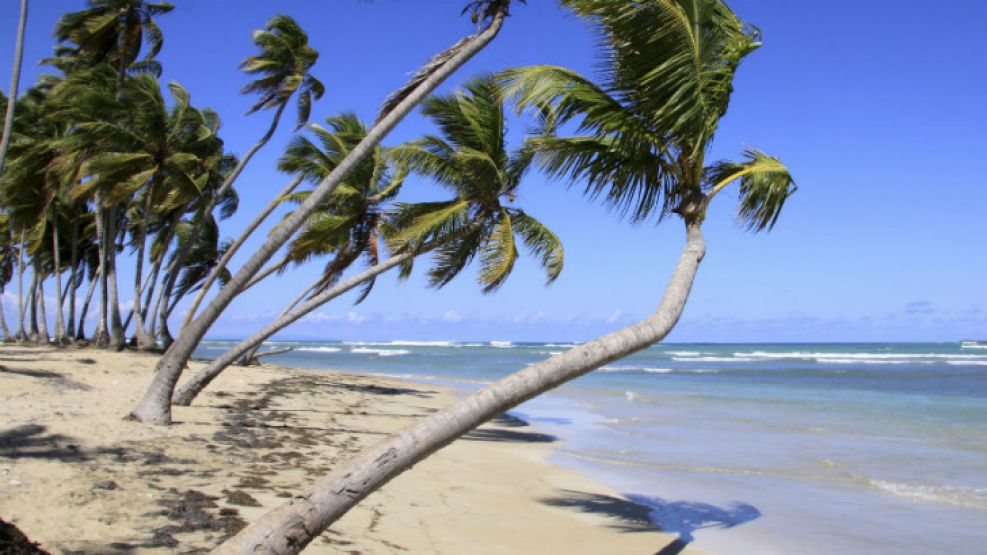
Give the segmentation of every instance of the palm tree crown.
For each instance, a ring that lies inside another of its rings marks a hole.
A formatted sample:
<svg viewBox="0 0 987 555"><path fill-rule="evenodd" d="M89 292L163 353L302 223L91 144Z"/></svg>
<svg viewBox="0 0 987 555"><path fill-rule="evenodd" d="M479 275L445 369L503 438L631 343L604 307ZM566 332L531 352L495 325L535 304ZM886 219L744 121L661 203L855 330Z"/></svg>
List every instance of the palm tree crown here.
<svg viewBox="0 0 987 555"><path fill-rule="evenodd" d="M308 121L313 99L320 99L324 93L324 85L308 72L319 57L319 53L308 45L308 36L291 17L281 14L268 21L265 29L254 31L253 41L260 50L258 54L249 57L241 63L241 67L246 73L259 76L241 90L245 93L257 92L261 97L251 108L248 113L275 107L283 107L294 93L298 90L298 127Z"/></svg>
<svg viewBox="0 0 987 555"><path fill-rule="evenodd" d="M333 283L344 270L362 256L370 267L379 263L379 235L384 216L384 204L397 195L407 172L393 167L383 147L377 146L374 151L356 166L346 179L307 221L305 226L289 245L286 261L300 264L315 256L336 253L323 272L323 279L312 292L313 295ZM311 124L307 125L315 140L300 135L293 140L277 165L282 171L294 173L314 185L326 177L367 134L367 126L350 112L325 119L325 125ZM312 192L304 191L288 195L284 201L302 203ZM370 291L374 282L369 280L357 301L363 300Z"/></svg>
<svg viewBox="0 0 987 555"><path fill-rule="evenodd" d="M153 60L161 50L163 43L163 36L153 17L167 13L175 8L172 4L164 2L150 2L143 0L89 0L89 7L84 10L69 13L63 16L56 26L54 34L58 42L69 42L72 46L64 45L56 49L56 58L46 60L63 70L109 62L121 76L127 69L160 75L160 64ZM136 61L146 43L147 50L143 60Z"/></svg>
<svg viewBox="0 0 987 555"><path fill-rule="evenodd" d="M505 143L506 130L502 96L492 76L486 75L466 83L464 91L444 96L434 96L424 102L423 111L439 128L441 136L429 135L420 140L394 148L393 155L399 162L452 191L456 196L450 201L399 205L392 218L390 242L393 249L419 248L430 243L442 243L435 251L435 264L428 274L430 285L442 286L450 282L474 257L479 256L480 270L478 277L484 292L491 292L501 286L511 272L518 255L515 234L544 267L550 283L561 273L564 261L563 248L558 238L543 224L520 209L512 206L521 179L530 165L531 158L527 152L509 153Z"/></svg>
<svg viewBox="0 0 987 555"><path fill-rule="evenodd" d="M544 171L554 177L566 176L585 183L587 195L603 197L609 205L637 220L677 213L691 221L702 221L708 201L727 184L740 178L740 221L752 230L768 229L775 222L785 200L794 192L794 183L786 168L775 158L750 150L744 161L706 164L705 157L720 121L729 104L734 74L741 61L761 44L759 30L743 23L721 0L651 0L635 2L615 2L603 0L563 0L566 5L595 22L605 48L599 83L559 66L532 66L505 71L501 79L508 93L516 96L519 108L535 107L542 125L542 136L530 139L527 145ZM558 136L558 129L571 121L576 129L572 136Z"/></svg>

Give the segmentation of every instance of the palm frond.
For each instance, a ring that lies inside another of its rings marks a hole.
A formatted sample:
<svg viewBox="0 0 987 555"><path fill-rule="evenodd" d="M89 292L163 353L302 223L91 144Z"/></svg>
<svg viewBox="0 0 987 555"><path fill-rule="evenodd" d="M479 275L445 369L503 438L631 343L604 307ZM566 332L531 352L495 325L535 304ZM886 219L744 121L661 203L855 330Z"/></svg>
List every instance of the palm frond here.
<svg viewBox="0 0 987 555"><path fill-rule="evenodd" d="M519 235L533 257L537 258L545 270L547 278L546 285L554 282L559 276L564 266L564 248L559 238L541 222L519 209L509 209L508 211L512 219L514 231Z"/></svg>
<svg viewBox="0 0 987 555"><path fill-rule="evenodd" d="M749 230L757 232L771 229L776 223L786 201L797 189L794 180L786 166L778 159L756 150L751 149L744 152L745 161L739 162L722 161L712 166L707 170L707 180L711 188L709 196L713 196L733 181L740 179L739 192L738 221Z"/></svg>

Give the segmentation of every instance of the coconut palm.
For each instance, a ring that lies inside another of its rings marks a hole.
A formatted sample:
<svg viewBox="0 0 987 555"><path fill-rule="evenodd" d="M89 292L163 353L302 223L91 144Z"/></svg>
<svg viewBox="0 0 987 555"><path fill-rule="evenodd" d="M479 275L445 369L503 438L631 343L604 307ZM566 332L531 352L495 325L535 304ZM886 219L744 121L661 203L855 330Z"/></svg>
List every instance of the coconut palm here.
<svg viewBox="0 0 987 555"><path fill-rule="evenodd" d="M56 48L56 57L44 60L68 74L78 69L105 63L113 67L121 83L127 71L144 72L160 75L161 67L154 59L163 47L163 36L154 18L174 10L174 5L163 2L150 2L143 0L89 0L87 9L65 14L57 23L54 34L58 41L69 44ZM147 48L143 60L137 60L146 43Z"/></svg>
<svg viewBox="0 0 987 555"><path fill-rule="evenodd" d="M182 297L195 288L191 287L178 288L179 279L187 266L208 266L210 271L223 251L218 243L218 235L200 240L200 235L206 232L216 214L221 219L229 218L237 210L238 196L233 188L222 188L226 177L238 163L236 156L222 152L223 143L216 135L219 128L219 117L211 110L203 110L202 114L211 134L207 152L200 157L196 176L202 188L193 194L173 196L173 204L163 206L165 214L172 214L171 219L162 219L168 226L166 234L178 238L165 270L165 274L154 313L156 320L156 335L166 349L173 339L168 329L168 319ZM192 214L188 220L181 220L184 214ZM168 243L164 243L164 251L167 251Z"/></svg>
<svg viewBox="0 0 987 555"><path fill-rule="evenodd" d="M0 135L0 175L3 174L5 162L13 127L16 100L18 95L20 74L23 58L23 48L28 6L28 0L21 0L20 16L19 16L10 86L8 92L10 101L5 103L4 110L4 117L2 131Z"/></svg>
<svg viewBox="0 0 987 555"><path fill-rule="evenodd" d="M389 218L389 246L393 256L327 289L327 280L317 281L311 289L315 291L305 302L284 312L273 322L218 357L176 392L174 403L186 405L217 375L236 358L256 347L264 340L320 306L360 285L365 286L361 300L377 275L404 264L406 273L416 256L433 253L434 263L428 274L429 283L436 288L446 285L474 259L479 259L478 280L486 293L496 290L508 277L518 256L518 243L523 243L545 268L548 284L558 277L564 262L562 245L556 236L537 220L511 204L531 159L524 151L510 155L505 143L506 132L502 98L490 75L470 81L461 92L430 98L424 102L423 110L438 126L442 136L433 136L391 149L389 154L400 165L434 180L455 195L450 201L398 205ZM328 214L333 222L341 219L343 214L360 213L346 238L341 238L339 252L345 253L346 245L363 234L362 228L375 223L377 217L372 208L381 194L379 185L361 196L356 212L347 212L343 204ZM386 172L369 166L362 171L371 184ZM340 200L355 202L344 183L333 196ZM375 260L378 250L373 246L369 251ZM391 185L383 189L384 194L396 186Z"/></svg>
<svg viewBox="0 0 987 555"><path fill-rule="evenodd" d="M251 107L248 114L264 109L274 109L275 113L270 126L264 136L247 151L226 178L218 193L218 199L232 186L250 160L271 138L277 129L282 115L293 96L297 93L297 129L308 121L313 101L323 97L324 85L309 72L318 58L318 52L308 45L308 36L292 18L282 14L268 21L265 29L254 32L253 41L260 50L258 54L247 58L240 64L245 73L259 77L242 88L242 93L257 93L260 97ZM226 265L243 241L233 243L206 278L199 294L188 311L182 327L186 327L205 294L222 272L226 272ZM193 239L199 232L203 220L198 223L192 234ZM182 261L187 253L180 252L177 260Z"/></svg>
<svg viewBox="0 0 987 555"><path fill-rule="evenodd" d="M227 541L215 553L235 553L246 549L293 554L377 488L466 432L522 402L599 367L659 342L679 320L706 247L701 230L708 203L731 183L739 183L741 223L756 231L770 229L794 188L791 176L778 160L752 151L741 162L705 163L705 156L729 101L734 73L742 59L760 45L758 31L746 25L720 0L642 0L630 3L607 0L563 0L564 4L595 23L607 45L600 84L567 69L541 66L508 71L505 80L508 91L517 95L520 106L537 108L546 134L528 144L530 151L549 175L579 179L591 195L637 219L680 216L686 229L686 245L657 310L644 320L530 366L487 387L385 439L334 470L307 490ZM572 120L576 134L559 137L553 132Z"/></svg>
<svg viewBox="0 0 987 555"><path fill-rule="evenodd" d="M202 113L191 106L188 92L178 82L168 85L175 104L169 109L156 79L144 75L128 79L126 87L128 109L126 118L89 123L105 146L86 162L83 174L92 177L86 184L77 187L77 196L87 195L87 191L102 188L114 191L115 198L131 200L127 216L136 255L134 298L140 299L144 289L143 270L148 229L154 229L157 213L181 202L175 200L199 195L203 186L197 173L202 157L209 155L218 147L214 130L207 126ZM136 341L139 348L151 348L155 343L145 327L145 313L137 302L134 311L136 323Z"/></svg>
<svg viewBox="0 0 987 555"><path fill-rule="evenodd" d="M168 424L171 420L171 399L174 388L191 354L211 326L244 286L278 251L344 180L359 162L422 100L455 71L496 37L507 15L509 0L490 0L491 10L485 13L485 26L476 34L459 41L427 62L412 78L407 85L394 92L385 103L384 110L366 136L312 193L249 258L197 317L184 328L181 336L159 360L153 380L131 416L139 421L157 424Z"/></svg>

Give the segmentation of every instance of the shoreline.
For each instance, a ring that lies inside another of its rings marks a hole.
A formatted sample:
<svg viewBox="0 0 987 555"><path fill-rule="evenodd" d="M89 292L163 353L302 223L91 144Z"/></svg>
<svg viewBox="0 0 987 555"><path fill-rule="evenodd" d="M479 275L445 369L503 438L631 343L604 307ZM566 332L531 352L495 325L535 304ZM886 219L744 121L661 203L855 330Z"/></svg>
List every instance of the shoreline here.
<svg viewBox="0 0 987 555"><path fill-rule="evenodd" d="M0 515L51 552L158 553L207 549L273 507L364 446L455 399L450 389L433 384L373 375L267 366L228 370L192 407L176 407L176 424L162 429L120 419L142 394L157 355L7 346L0 348ZM586 475L549 462L556 439L519 419L500 418L448 446L374 493L307 548L306 553L673 553L700 554L696 549L677 544L674 534L660 533L648 518L648 510ZM203 364L197 360L189 365L192 372Z"/></svg>

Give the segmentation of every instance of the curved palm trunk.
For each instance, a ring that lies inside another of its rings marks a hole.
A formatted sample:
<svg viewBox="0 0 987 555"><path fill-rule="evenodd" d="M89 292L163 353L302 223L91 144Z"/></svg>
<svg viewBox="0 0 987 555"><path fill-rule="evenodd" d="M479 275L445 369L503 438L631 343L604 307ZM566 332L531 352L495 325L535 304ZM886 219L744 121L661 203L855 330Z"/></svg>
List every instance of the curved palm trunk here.
<svg viewBox="0 0 987 555"><path fill-rule="evenodd" d="M106 256L109 305L109 344L111 348L122 349L125 345L125 340L119 304L119 299L116 269L116 210L107 210L106 235L107 252Z"/></svg>
<svg viewBox="0 0 987 555"><path fill-rule="evenodd" d="M155 302L153 294L157 285L157 277L162 267L168 267L164 263L167 257L167 251L177 232L178 225L180 224L182 213L181 211L176 210L172 218L171 224L166 231L166 237L163 243L164 252L162 252L152 271L152 276L149 291L145 301L144 309L145 319L150 324L149 334L150 338L155 339L158 337L157 329L158 315L161 309L161 292ZM161 286L163 290L168 280L167 269L166 274L162 281ZM154 309L151 312L152 300Z"/></svg>
<svg viewBox="0 0 987 555"><path fill-rule="evenodd" d="M37 300L38 278L37 263L33 264L32 280L30 290L29 306L28 341L38 343L39 333L37 314Z"/></svg>
<svg viewBox="0 0 987 555"><path fill-rule="evenodd" d="M409 90L401 89L401 100L373 126L364 138L281 225L270 234L264 243L244 264L225 287L219 291L200 316L191 322L179 338L158 362L154 379L131 416L140 421L158 424L168 424L171 420L171 399L174 388L190 356L207 331L238 293L243 285L271 258L298 229L315 209L327 198L346 177L404 117L442 82L491 41L499 33L508 8L506 1L484 30L460 42L441 54L441 58L435 67L430 67L426 77Z"/></svg>
<svg viewBox="0 0 987 555"><path fill-rule="evenodd" d="M15 105L18 94L20 74L22 65L24 40L28 7L28 0L21 0L21 4L12 70L10 87L8 91L8 98L2 135L0 139L0 176L4 170L6 155L9 147L15 111Z"/></svg>
<svg viewBox="0 0 987 555"><path fill-rule="evenodd" d="M25 330L25 313L24 290L24 279L25 265L24 256L26 232L23 227L20 236L20 241L18 251L18 330L16 334L17 339L26 341L27 337Z"/></svg>
<svg viewBox="0 0 987 555"><path fill-rule="evenodd" d="M302 181L302 177L297 177L283 189L247 227L224 254L210 273L201 287L199 292L193 301L184 318L180 329L184 330L194 317L194 315L208 291L218 278L233 256L243 244L280 203L281 199L291 193Z"/></svg>
<svg viewBox="0 0 987 555"><path fill-rule="evenodd" d="M327 302L349 291L371 279L422 253L408 252L391 257L383 262L365 270L331 287L300 305L284 312L278 318L236 345L215 359L206 367L177 390L173 398L173 404L184 406L188 406L205 387L226 368L271 336Z"/></svg>
<svg viewBox="0 0 987 555"><path fill-rule="evenodd" d="M72 233L72 239L70 259L71 270L69 279L68 310L66 335L70 340L75 337L76 298L77 294L79 265L78 252L79 223L77 219L73 224Z"/></svg>
<svg viewBox="0 0 987 555"><path fill-rule="evenodd" d="M155 342L147 335L142 300L143 292L146 285L143 280L143 270L147 238L146 225L150 219L152 195L154 183L153 178L144 194L145 198L143 214L144 222L139 225L138 250L136 257L136 262L134 284L134 299L131 313L135 321L135 339L136 347L140 350L146 350L156 346ZM130 319L128 315L128 321L124 326L125 330Z"/></svg>
<svg viewBox="0 0 987 555"><path fill-rule="evenodd" d="M650 346L664 338L672 329L682 314L699 265L705 253L705 244L698 224L687 225L687 242L659 306L647 319L525 368L429 416L361 453L347 464L320 479L308 491L264 516L216 549L213 554L271 553L280 554L297 553L366 496L415 464L491 418L523 402L604 365Z"/></svg>
<svg viewBox="0 0 987 555"><path fill-rule="evenodd" d="M4 336L4 342L8 343L13 341L14 337L12 336L5 318L5 313L2 302L0 302L0 327ZM4 292L4 288L0 285L0 297L1 299Z"/></svg>
<svg viewBox="0 0 987 555"><path fill-rule="evenodd" d="M266 268L262 270L246 283L242 287L237 293L237 295L247 290L276 272L283 267L288 261L288 257L286 256L278 262L270 265Z"/></svg>
<svg viewBox="0 0 987 555"><path fill-rule="evenodd" d="M85 320L87 316L91 301L95 291L96 287L100 281L99 275L93 277L90 281L86 296L80 313L75 338L80 341L85 340Z"/></svg>
<svg viewBox="0 0 987 555"><path fill-rule="evenodd" d="M95 211L99 264L98 268L100 299L99 318L93 338L96 345L100 347L106 347L109 341L107 330L108 314L108 293L106 276L107 272L107 246L105 210L102 206L102 195L97 194L95 205Z"/></svg>
<svg viewBox="0 0 987 555"><path fill-rule="evenodd" d="M52 209L52 222L53 230L52 237L53 259L54 264L53 268L56 296L55 332L54 341L58 346L63 346L69 343L66 333L64 317L62 308L63 304L63 298L61 274L60 244L58 235L57 216Z"/></svg>
<svg viewBox="0 0 987 555"><path fill-rule="evenodd" d="M44 287L44 278L43 276L38 279L37 286L37 311L38 333L36 339L37 343L44 345L50 344L50 337L48 331Z"/></svg>
<svg viewBox="0 0 987 555"><path fill-rule="evenodd" d="M230 189L252 157L268 142L275 132L281 117L287 105L287 98L278 108L267 132L256 144L247 151L214 194L203 209L199 218L197 218L186 242L179 244L175 259L176 263L168 276L166 288L170 291L173 287L185 259L191 251L208 217L224 193ZM169 333L169 340L165 347L171 344ZM184 322L182 328L186 327Z"/></svg>
<svg viewBox="0 0 987 555"><path fill-rule="evenodd" d="M288 314L314 290L321 284L324 278L320 276L315 282L303 291L277 315L276 320ZM241 366L248 366L255 357L263 342L260 342L248 350L235 361L235 364Z"/></svg>

